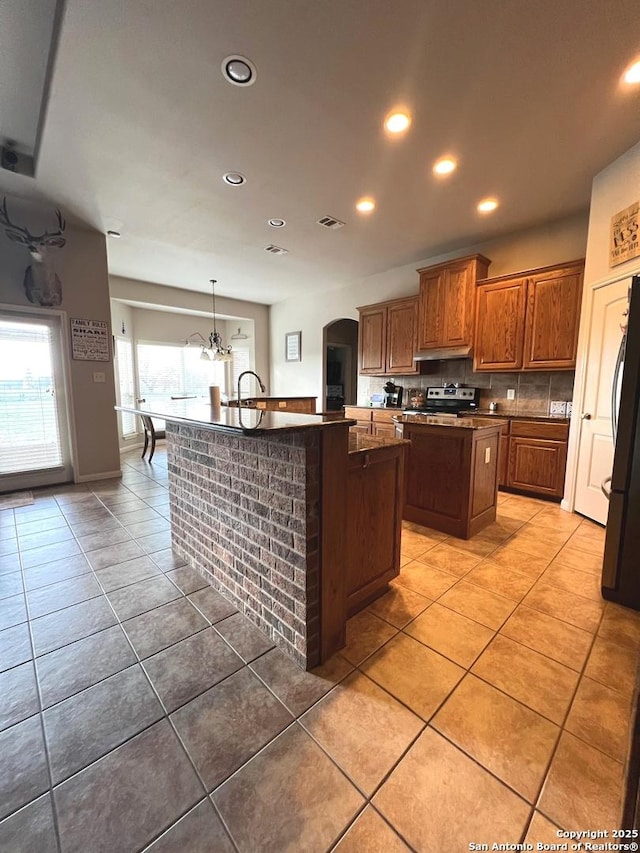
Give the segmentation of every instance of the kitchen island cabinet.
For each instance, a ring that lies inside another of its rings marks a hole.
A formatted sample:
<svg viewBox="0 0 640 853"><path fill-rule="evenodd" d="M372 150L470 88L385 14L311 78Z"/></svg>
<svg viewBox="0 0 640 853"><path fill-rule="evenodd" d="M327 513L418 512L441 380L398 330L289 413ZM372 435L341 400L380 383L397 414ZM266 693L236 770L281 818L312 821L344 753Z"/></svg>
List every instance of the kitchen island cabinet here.
<svg viewBox="0 0 640 853"><path fill-rule="evenodd" d="M282 396L257 396L242 398L240 402L241 407L247 408L264 409L270 411L282 411L306 414L316 414L316 409L317 397L306 397L298 396L294 397ZM239 403L237 399L230 399L226 405L233 407L238 407Z"/></svg>
<svg viewBox="0 0 640 853"><path fill-rule="evenodd" d="M499 445L502 422L488 418L446 418L414 414L397 416L397 434L411 441L407 464L404 512L405 520L436 529L463 539L468 539L495 520L497 504Z"/></svg>

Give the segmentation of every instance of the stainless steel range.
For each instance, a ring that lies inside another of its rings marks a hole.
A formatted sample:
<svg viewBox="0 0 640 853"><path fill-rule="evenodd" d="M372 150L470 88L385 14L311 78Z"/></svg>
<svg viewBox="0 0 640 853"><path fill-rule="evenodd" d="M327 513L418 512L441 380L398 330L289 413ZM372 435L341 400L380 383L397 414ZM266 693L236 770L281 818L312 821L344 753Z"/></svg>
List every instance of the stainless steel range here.
<svg viewBox="0 0 640 853"><path fill-rule="evenodd" d="M476 388L461 387L457 385L451 384L450 385L430 387L418 393L409 392L409 401L415 403L404 408L404 413L410 414L418 412L443 416L457 417L460 413L477 409L479 405L480 389Z"/></svg>

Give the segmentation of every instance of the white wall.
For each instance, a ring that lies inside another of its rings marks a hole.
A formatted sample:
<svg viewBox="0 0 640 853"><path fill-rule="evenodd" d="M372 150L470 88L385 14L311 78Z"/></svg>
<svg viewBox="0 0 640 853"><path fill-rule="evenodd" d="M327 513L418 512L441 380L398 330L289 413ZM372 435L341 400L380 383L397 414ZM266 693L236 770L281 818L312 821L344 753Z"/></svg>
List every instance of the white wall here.
<svg viewBox="0 0 640 853"><path fill-rule="evenodd" d="M68 345L64 354L69 384L68 390L72 437L72 462L75 480L85 480L119 474L120 466L117 438L113 363L72 360ZM88 319L108 322L111 342L110 313L105 237L102 233L68 226L65 231L66 246L56 251L53 263L62 283L62 303L59 309L65 312L67 327L70 318ZM0 303L34 308L27 298L23 288L23 275L31 260L25 247L9 241L4 230L0 228ZM55 222L54 208L8 196L9 211L12 219L36 232L53 229ZM106 383L93 383L93 371L105 372ZM41 308L44 314L51 309Z"/></svg>
<svg viewBox="0 0 640 853"><path fill-rule="evenodd" d="M468 254L480 253L493 260L488 274L493 276L584 258L587 232L587 213L581 212L565 219L472 246L467 246L443 255L424 259L371 276L340 285L330 293L314 294L284 301L271 307L271 358L272 394L315 395L323 399L322 378L323 356L322 334L324 326L339 318L358 319L357 307L398 297L418 294L418 277L416 269ZM302 331L302 361L289 363L284 361L284 341L286 332Z"/></svg>

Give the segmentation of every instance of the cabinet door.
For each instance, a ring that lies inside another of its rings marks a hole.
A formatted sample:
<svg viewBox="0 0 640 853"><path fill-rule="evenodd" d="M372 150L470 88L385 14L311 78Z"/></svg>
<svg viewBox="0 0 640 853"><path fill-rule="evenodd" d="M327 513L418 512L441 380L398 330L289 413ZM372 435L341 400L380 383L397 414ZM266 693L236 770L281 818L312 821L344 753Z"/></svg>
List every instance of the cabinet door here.
<svg viewBox="0 0 640 853"><path fill-rule="evenodd" d="M386 437L395 438L395 424L373 423L373 424L373 435L380 437Z"/></svg>
<svg viewBox="0 0 640 853"><path fill-rule="evenodd" d="M525 312L526 279L520 277L478 286L477 291L474 363L474 371L510 371L522 369Z"/></svg>
<svg viewBox="0 0 640 853"><path fill-rule="evenodd" d="M503 425L500 437L498 473L498 478L499 486L506 487L508 480L508 464L509 456L508 452L509 448L509 423Z"/></svg>
<svg viewBox="0 0 640 853"><path fill-rule="evenodd" d="M471 344L471 325L468 318L473 317L473 307L474 289L469 287L471 272L469 265L465 265L457 268L453 267L447 271L443 285L443 308L444 316L441 342L443 346L462 346Z"/></svg>
<svg viewBox="0 0 640 853"><path fill-rule="evenodd" d="M387 311L387 356L386 371L391 374L408 375L420 372L418 365L413 359L416 349L417 305L416 299L389 305Z"/></svg>
<svg viewBox="0 0 640 853"><path fill-rule="evenodd" d="M442 346L442 338L443 334L442 321L443 284L445 277L445 272L441 271L437 273L422 273L420 279L420 290L418 308L418 349L423 350Z"/></svg>
<svg viewBox="0 0 640 853"><path fill-rule="evenodd" d="M527 309L523 365L525 369L542 369L546 370L575 368L583 278L582 267L561 269L555 273L529 279L527 287Z"/></svg>
<svg viewBox="0 0 640 853"><path fill-rule="evenodd" d="M363 434L370 435L372 431L372 425L370 421L357 421L356 425L351 426L349 429L350 432L359 433Z"/></svg>
<svg viewBox="0 0 640 853"><path fill-rule="evenodd" d="M365 374L385 374L387 311L386 307L366 309L360 315L360 373Z"/></svg>
<svg viewBox="0 0 640 853"><path fill-rule="evenodd" d="M566 442L516 437L509 438L509 459L508 486L547 496L562 497L564 486L567 447Z"/></svg>

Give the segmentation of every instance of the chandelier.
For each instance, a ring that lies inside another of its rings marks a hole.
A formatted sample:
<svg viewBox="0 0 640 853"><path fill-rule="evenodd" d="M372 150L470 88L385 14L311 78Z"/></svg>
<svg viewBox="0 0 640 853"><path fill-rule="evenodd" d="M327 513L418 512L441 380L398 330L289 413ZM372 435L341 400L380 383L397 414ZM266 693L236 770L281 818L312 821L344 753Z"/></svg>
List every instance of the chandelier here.
<svg viewBox="0 0 640 853"><path fill-rule="evenodd" d="M217 331L216 324L215 280L210 280L212 285L212 306L213 328L208 337L208 341L200 332L194 332L187 337L184 345L189 346L194 338L200 338L201 359L206 360L229 362L232 360L232 345L224 346L221 334Z"/></svg>

